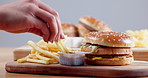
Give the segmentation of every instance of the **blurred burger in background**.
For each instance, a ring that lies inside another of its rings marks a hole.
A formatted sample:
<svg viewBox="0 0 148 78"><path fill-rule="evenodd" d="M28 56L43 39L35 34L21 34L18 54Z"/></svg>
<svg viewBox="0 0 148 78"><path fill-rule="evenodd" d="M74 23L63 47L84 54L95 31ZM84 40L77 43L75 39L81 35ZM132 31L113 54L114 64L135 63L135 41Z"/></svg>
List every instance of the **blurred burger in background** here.
<svg viewBox="0 0 148 78"><path fill-rule="evenodd" d="M88 33L90 32L101 31L112 31L110 27L106 24L101 21L96 19L92 17L86 16L82 17L79 19L79 23L75 26L78 28L79 35L83 37Z"/></svg>
<svg viewBox="0 0 148 78"><path fill-rule="evenodd" d="M64 34L68 36L69 37L78 37L78 31L75 25L67 23L63 23L62 26L62 27Z"/></svg>

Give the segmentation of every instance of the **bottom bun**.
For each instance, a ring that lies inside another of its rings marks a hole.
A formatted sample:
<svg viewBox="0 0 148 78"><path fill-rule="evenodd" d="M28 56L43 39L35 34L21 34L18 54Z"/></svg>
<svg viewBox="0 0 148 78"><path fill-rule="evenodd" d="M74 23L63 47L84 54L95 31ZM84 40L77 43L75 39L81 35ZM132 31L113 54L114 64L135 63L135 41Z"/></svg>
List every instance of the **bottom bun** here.
<svg viewBox="0 0 148 78"><path fill-rule="evenodd" d="M85 62L86 64L95 65L129 65L130 64L134 61L133 57L126 58L120 59L99 59L93 60L86 57L85 58Z"/></svg>

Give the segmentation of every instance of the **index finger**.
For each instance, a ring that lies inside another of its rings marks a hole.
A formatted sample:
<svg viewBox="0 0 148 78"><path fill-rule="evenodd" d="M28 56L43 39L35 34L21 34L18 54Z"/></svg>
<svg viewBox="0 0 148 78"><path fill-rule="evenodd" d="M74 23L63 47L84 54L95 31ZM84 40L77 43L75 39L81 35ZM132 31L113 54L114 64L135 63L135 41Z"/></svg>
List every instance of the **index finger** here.
<svg viewBox="0 0 148 78"><path fill-rule="evenodd" d="M56 21L58 26L58 32L59 30L57 37L56 37L58 41L60 39L60 35L63 35L64 37L61 24L58 12L54 10L54 9L40 1L38 3L39 8L40 8L52 14L56 17ZM64 38L63 36L62 38Z"/></svg>
<svg viewBox="0 0 148 78"><path fill-rule="evenodd" d="M49 39L48 40L52 42L55 41L56 35L57 37L58 29L55 17L51 14L41 9L38 9L35 13L35 15L43 20L49 24L49 29L51 32L50 31L51 34Z"/></svg>

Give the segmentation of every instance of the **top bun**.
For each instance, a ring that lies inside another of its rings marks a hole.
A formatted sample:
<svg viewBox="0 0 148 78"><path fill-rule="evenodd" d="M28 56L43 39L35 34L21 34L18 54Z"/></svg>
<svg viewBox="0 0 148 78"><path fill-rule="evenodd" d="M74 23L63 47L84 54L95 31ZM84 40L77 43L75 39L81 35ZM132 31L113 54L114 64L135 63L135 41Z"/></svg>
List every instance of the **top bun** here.
<svg viewBox="0 0 148 78"><path fill-rule="evenodd" d="M109 47L134 47L134 43L131 37L128 35L124 33L118 32L92 32L88 33L84 38L84 41L87 43L95 44Z"/></svg>
<svg viewBox="0 0 148 78"><path fill-rule="evenodd" d="M81 17L79 20L79 22L84 24L92 28L97 31L112 31L109 26L101 21L89 16L83 16L85 17Z"/></svg>

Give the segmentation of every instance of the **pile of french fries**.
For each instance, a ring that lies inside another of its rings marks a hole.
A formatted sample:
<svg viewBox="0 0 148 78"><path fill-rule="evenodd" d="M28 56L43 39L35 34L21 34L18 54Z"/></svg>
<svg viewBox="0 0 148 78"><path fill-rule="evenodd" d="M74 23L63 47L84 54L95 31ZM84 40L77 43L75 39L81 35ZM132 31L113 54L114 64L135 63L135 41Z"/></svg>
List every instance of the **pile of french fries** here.
<svg viewBox="0 0 148 78"><path fill-rule="evenodd" d="M134 31L130 30L127 30L126 33L130 35L132 38L133 36L134 44L135 42L135 47L146 48L148 48L148 29L145 29L141 30Z"/></svg>
<svg viewBox="0 0 148 78"><path fill-rule="evenodd" d="M43 41L45 40L41 40L37 43L32 42L34 41L29 41L27 42L29 46L30 45L32 48L31 53L27 56L23 58L17 60L18 63L30 62L35 63L44 64L59 63L59 57L58 52L66 52L67 54L68 50L64 45L63 47L62 40L61 40L58 42L51 43L49 42L47 43Z"/></svg>

